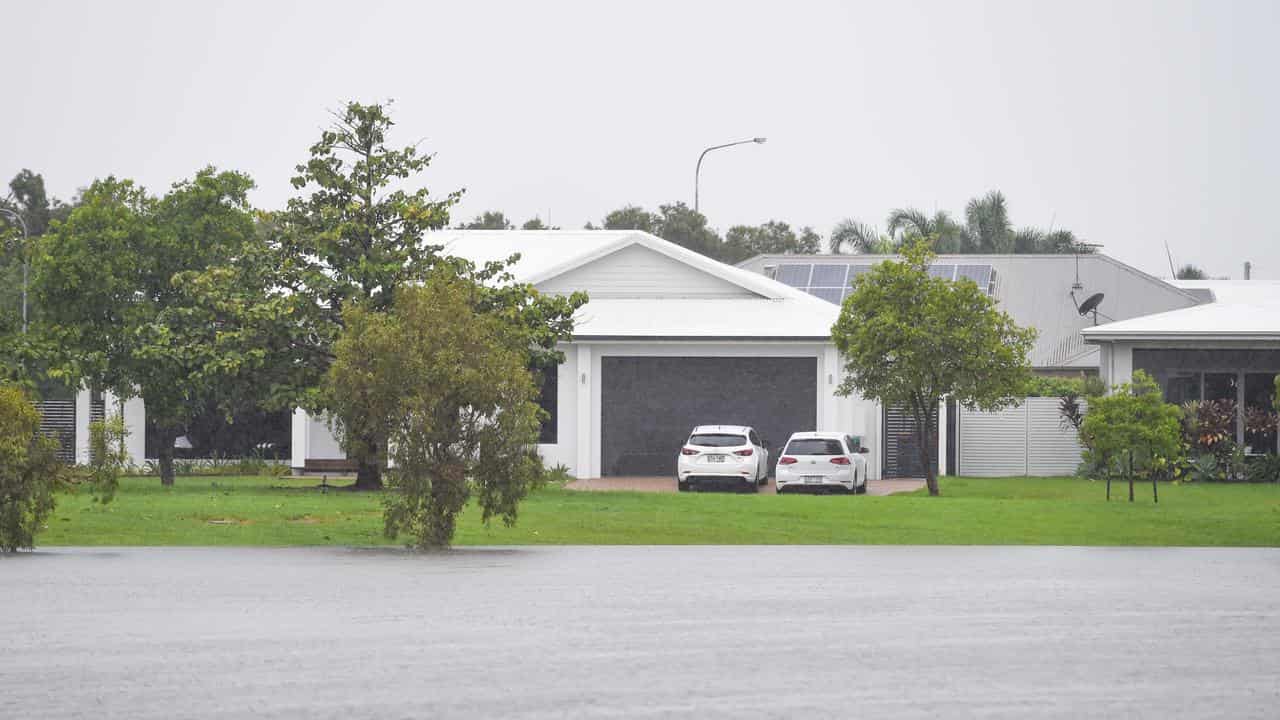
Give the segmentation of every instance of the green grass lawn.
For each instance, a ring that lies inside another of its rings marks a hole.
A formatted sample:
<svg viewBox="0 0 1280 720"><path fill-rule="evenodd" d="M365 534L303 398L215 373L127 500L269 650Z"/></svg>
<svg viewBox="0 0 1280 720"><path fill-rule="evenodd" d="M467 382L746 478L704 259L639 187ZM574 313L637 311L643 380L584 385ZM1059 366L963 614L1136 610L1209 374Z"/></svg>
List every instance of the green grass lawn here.
<svg viewBox="0 0 1280 720"><path fill-rule="evenodd" d="M1161 485L1159 505L1151 503L1150 486L1139 486L1138 502L1106 501L1102 483L1068 478L1020 478L998 479L942 478L942 497L930 498L923 492L885 497L583 492L548 487L523 502L517 527L483 526L474 507L460 521L456 544L1022 544L1085 545L1280 546L1280 485ZM126 478L113 504L96 506L87 495L62 495L46 530L36 538L39 545L361 545L396 544L383 537L379 494L317 490L315 478L180 477L172 489L163 489L156 478ZM1120 498L1127 490L1119 486L1113 496Z"/></svg>

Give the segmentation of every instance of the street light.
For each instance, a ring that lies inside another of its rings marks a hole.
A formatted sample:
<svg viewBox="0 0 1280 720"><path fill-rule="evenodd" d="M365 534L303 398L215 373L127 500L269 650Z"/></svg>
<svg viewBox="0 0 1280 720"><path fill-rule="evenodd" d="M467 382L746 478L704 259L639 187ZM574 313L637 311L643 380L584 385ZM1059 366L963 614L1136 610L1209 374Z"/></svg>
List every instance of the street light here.
<svg viewBox="0 0 1280 720"><path fill-rule="evenodd" d="M711 151L749 143L760 144L764 144L768 138L760 137L756 137L750 139L738 141L706 148L700 155L697 164L695 172L695 203L694 208L695 212L699 212L699 185L700 169L703 159L707 153Z"/></svg>
<svg viewBox="0 0 1280 720"><path fill-rule="evenodd" d="M22 246L23 260L22 310L22 326L24 335L28 329L28 287L29 265L28 249L29 235L25 221L19 213L6 208L0 208L0 214L17 221L23 232L23 242Z"/></svg>

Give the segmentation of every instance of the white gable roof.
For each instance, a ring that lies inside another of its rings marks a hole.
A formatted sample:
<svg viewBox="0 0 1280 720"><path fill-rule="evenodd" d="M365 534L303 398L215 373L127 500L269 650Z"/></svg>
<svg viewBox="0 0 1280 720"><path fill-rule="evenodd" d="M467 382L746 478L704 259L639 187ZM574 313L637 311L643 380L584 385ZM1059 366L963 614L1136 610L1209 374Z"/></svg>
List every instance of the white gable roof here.
<svg viewBox="0 0 1280 720"><path fill-rule="evenodd" d="M510 269L516 280L538 286L551 285L563 290L552 280L626 249L640 247L741 289L741 294L730 297L647 296L634 298L611 292L592 299L579 311L574 336L581 338L763 339L804 340L828 339L840 308L813 296L747 270L725 264L641 231L486 231L448 230L432 233L427 242L445 247L442 252L480 263L521 256Z"/></svg>
<svg viewBox="0 0 1280 720"><path fill-rule="evenodd" d="M1088 342L1094 343L1121 340L1213 340L1236 341L1280 340L1280 283L1264 281L1223 281L1219 280L1189 281L1178 280L1173 282L1184 290L1211 290L1215 301L1189 308L1145 316L1084 329L1082 333Z"/></svg>

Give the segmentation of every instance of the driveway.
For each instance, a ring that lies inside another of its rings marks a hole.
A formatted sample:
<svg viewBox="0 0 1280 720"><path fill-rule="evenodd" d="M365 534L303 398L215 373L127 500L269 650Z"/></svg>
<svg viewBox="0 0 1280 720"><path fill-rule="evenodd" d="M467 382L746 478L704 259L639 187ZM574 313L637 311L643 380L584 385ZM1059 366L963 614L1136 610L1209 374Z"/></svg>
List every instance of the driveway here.
<svg viewBox="0 0 1280 720"><path fill-rule="evenodd" d="M575 480L565 484L568 489L594 491L611 491L667 492L672 493L677 492L675 480L671 477L649 477L615 477ZM925 487L925 481L921 479L882 479L869 481L867 494L881 496L914 491ZM767 494L776 494L776 487L772 478L767 487L760 487L759 492Z"/></svg>
<svg viewBox="0 0 1280 720"><path fill-rule="evenodd" d="M549 547L414 554L397 550L188 548L58 549L0 559L0 718L521 718L878 718L979 717L1274 718L1280 703L1280 551L1270 549L944 547Z"/></svg>

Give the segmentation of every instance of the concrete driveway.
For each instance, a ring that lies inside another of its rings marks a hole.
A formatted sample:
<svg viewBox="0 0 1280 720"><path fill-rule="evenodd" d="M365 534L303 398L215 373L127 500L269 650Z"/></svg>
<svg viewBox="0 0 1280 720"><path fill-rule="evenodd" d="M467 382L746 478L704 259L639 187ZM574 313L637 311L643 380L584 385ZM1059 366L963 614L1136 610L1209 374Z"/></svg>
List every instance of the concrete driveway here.
<svg viewBox="0 0 1280 720"><path fill-rule="evenodd" d="M570 489L589 491L677 492L676 483L673 477L609 477L602 478L574 480L565 486ZM924 479L882 479L869 481L867 494L881 496L914 491L925 487ZM776 494L776 487L772 478L766 487L761 487L758 492L766 494Z"/></svg>

